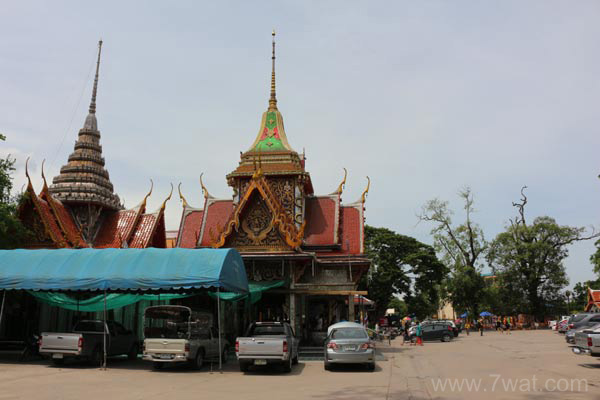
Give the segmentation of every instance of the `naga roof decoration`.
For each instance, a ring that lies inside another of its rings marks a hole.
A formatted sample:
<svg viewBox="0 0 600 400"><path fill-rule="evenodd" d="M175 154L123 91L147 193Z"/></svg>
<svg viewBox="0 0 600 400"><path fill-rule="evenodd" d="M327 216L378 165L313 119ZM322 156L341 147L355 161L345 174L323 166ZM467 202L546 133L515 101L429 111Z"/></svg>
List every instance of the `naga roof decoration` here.
<svg viewBox="0 0 600 400"><path fill-rule="evenodd" d="M82 128L79 132L78 139L75 144L73 153L68 157L68 163L61 168L60 174L53 179L53 183L49 189L51 194L57 199L67 204L72 203L83 203L97 205L110 210L117 210L122 208L119 197L114 193L114 189L105 166L105 161L102 155L102 147L100 143L100 133L98 129L96 117L96 101L102 41L98 43L98 57L91 101L89 108L89 113Z"/></svg>
<svg viewBox="0 0 600 400"><path fill-rule="evenodd" d="M241 226L240 216L248 202L254 192L258 192L273 215L270 226L262 232L256 237L248 230L250 238L257 241L261 240L260 236L268 234L271 230L276 228L280 233L287 244L294 250L299 250L303 240L305 225L304 221L298 230L295 224L292 216L287 213L271 189L269 184L259 168L255 173L246 191L227 222L217 237L213 240L212 247L217 248L224 246L227 238L232 233L235 228L236 232Z"/></svg>

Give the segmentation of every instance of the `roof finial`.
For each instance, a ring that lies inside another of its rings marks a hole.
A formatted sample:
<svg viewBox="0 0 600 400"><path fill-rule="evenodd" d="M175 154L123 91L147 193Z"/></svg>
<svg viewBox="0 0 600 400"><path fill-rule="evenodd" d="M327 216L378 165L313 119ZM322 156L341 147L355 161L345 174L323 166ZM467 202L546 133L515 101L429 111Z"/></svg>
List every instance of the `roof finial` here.
<svg viewBox="0 0 600 400"><path fill-rule="evenodd" d="M45 175L44 170L45 159L43 159L41 166L41 174L43 181L43 190L47 190L48 188L48 187Z"/></svg>
<svg viewBox="0 0 600 400"><path fill-rule="evenodd" d="M180 198L180 199L182 202L184 210L188 205L187 201L183 195L181 191L181 183L182 185L181 181L178 186L178 190Z"/></svg>
<svg viewBox="0 0 600 400"><path fill-rule="evenodd" d="M144 208L143 212L144 211L145 213L145 208L147 203L147 199L149 198L152 193L153 189L153 181L154 180L150 179L151 185L149 192L147 193L142 202L139 206Z"/></svg>
<svg viewBox="0 0 600 400"><path fill-rule="evenodd" d="M339 195L341 195L345 186L347 176L347 172L346 168L343 168L344 172L344 176L342 181L339 185L337 190L335 193Z"/></svg>
<svg viewBox="0 0 600 400"><path fill-rule="evenodd" d="M368 183L366 188L362 194L361 197L361 203L363 203L364 204L366 200L366 197L369 191L371 182L369 177L367 176Z"/></svg>
<svg viewBox="0 0 600 400"><path fill-rule="evenodd" d="M165 211L164 210L166 206L167 200L168 202L171 198L173 193L173 189L174 189L172 182L171 184L171 190L168 196L163 202L161 206L161 210Z"/></svg>
<svg viewBox="0 0 600 400"><path fill-rule="evenodd" d="M275 79L275 34L276 34L274 29L272 32L272 66L271 87L269 103L269 110L277 110L276 90Z"/></svg>
<svg viewBox="0 0 600 400"><path fill-rule="evenodd" d="M212 198L212 197L203 183L202 176L203 178L203 173L201 173L200 178L200 182L203 194L205 198L205 199Z"/></svg>
<svg viewBox="0 0 600 400"><path fill-rule="evenodd" d="M30 159L30 157L27 157L25 165L25 174L27 178L28 182L28 189L29 187L33 188L33 187L30 176L28 170L28 163Z"/></svg>
<svg viewBox="0 0 600 400"><path fill-rule="evenodd" d="M99 74L99 70L101 54L101 50L103 41L100 39L98 43L98 55L94 82L92 95L91 102L89 108L89 113L91 114L95 114L96 108L96 101L97 89Z"/></svg>

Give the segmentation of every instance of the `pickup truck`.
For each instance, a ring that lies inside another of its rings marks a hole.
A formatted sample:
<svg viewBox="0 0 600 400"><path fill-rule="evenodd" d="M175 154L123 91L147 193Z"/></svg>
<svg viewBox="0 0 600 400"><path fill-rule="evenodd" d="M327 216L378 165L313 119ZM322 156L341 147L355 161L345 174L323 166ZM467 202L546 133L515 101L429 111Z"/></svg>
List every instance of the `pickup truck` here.
<svg viewBox="0 0 600 400"><path fill-rule="evenodd" d="M289 324L284 322L255 322L250 325L246 332L245 337L238 337L236 340L236 345L235 349L241 372L246 372L251 365L260 366L270 364L279 364L283 366L284 372L291 372L293 364L298 364L298 350L299 340L295 338L293 330Z"/></svg>
<svg viewBox="0 0 600 400"><path fill-rule="evenodd" d="M72 333L55 333L43 332L40 337L39 348L40 355L49 355L55 365L62 365L66 359L81 359L88 360L91 364L99 366L103 361L104 332L106 332L107 356L121 355L125 354L130 359L136 359L139 347L138 339L134 334L115 321L107 321L106 326L102 320L81 320L74 327Z"/></svg>
<svg viewBox="0 0 600 400"><path fill-rule="evenodd" d="M175 305L149 306L144 312L144 337L143 360L152 361L154 369L161 369L165 364L186 363L196 369L200 369L207 360L218 362L220 353L224 364L227 359L229 344L227 340L221 338L220 348L218 331L214 328L212 314L206 312L194 311L187 307Z"/></svg>
<svg viewBox="0 0 600 400"><path fill-rule="evenodd" d="M578 331L575 334L575 346L571 349L576 354L589 354L595 357L600 357L600 323L590 328Z"/></svg>

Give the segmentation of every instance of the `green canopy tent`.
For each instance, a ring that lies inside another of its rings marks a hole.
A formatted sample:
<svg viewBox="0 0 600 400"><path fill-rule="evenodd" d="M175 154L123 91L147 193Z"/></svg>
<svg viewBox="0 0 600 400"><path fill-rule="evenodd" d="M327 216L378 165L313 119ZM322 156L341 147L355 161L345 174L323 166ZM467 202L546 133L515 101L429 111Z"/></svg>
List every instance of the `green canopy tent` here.
<svg viewBox="0 0 600 400"><path fill-rule="evenodd" d="M103 293L102 299L105 322L107 306L107 292L147 294L165 292L187 293L203 289L216 290L218 299L217 304L219 343L221 339L220 296L222 290L244 295L249 293L245 268L242 258L235 249L161 249L150 248L146 249L116 249L0 250L0 290L22 290L51 292L58 291L97 291ZM113 302L132 300L125 297L114 297ZM105 332L104 360L106 366L106 334ZM68 302L64 297L58 299L54 297L53 301ZM221 369L222 363L221 357L218 363ZM54 296L45 296L49 299Z"/></svg>

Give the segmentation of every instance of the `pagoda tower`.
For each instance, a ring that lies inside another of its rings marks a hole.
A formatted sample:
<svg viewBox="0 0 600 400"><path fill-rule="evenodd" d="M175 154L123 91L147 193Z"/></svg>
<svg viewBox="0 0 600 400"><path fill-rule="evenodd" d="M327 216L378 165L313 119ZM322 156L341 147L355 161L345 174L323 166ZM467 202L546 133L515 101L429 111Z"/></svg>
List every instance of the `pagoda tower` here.
<svg viewBox="0 0 600 400"><path fill-rule="evenodd" d="M23 223L34 234L26 247L31 248L125 248L166 247L164 212L169 196L163 201L159 209L149 212L146 208L147 200L152 192L152 188L139 204L132 208L125 210L114 189L105 166L96 115L96 104L102 44L99 40L96 69L89 112L75 142L74 151L69 155L67 164L62 167L58 176L54 177L52 185L48 185L42 168L43 187L39 194L35 191L29 175L26 162L27 189L18 210L19 217Z"/></svg>
<svg viewBox="0 0 600 400"><path fill-rule="evenodd" d="M69 155L67 164L61 167L60 174L53 179L53 183L49 188L50 193L64 204L68 206L86 241L92 243L98 230L100 218L103 212L123 209L118 195L114 193L114 189L105 166L105 161L102 155L101 137L96 116L96 101L101 57L102 41L98 42L98 55L89 112L75 142L74 151Z"/></svg>

